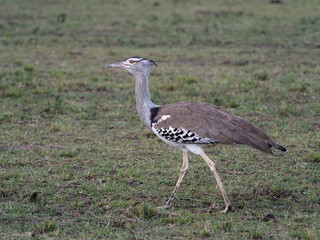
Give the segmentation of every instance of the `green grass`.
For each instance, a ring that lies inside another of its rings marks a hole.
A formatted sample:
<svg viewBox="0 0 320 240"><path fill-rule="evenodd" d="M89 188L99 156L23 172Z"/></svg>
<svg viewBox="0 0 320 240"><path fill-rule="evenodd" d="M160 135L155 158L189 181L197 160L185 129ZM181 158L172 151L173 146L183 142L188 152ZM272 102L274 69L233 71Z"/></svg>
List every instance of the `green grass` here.
<svg viewBox="0 0 320 240"><path fill-rule="evenodd" d="M280 4L272 4L268 1L179 1L175 0L151 1L71 1L1 1L0 13L0 239L9 239L207 239L298 239L313 240L320 238L319 221L320 84L319 77L320 42L319 19L320 5L318 0L287 0ZM181 152L164 144L142 125L136 113L134 95L134 82L128 72L105 69L104 65L136 55L156 60L159 67L152 70L150 82L150 90L154 103L161 104L190 100L203 101L218 105L259 125L277 141L289 149L288 153L277 152L274 156L265 155L248 147L220 146L206 148L208 155L215 159L227 192L235 209L226 215L221 213L224 203L210 170L199 157L190 154L190 170L181 187L174 208L169 211L158 210L157 206L164 205L171 193L177 180L182 162Z"/></svg>

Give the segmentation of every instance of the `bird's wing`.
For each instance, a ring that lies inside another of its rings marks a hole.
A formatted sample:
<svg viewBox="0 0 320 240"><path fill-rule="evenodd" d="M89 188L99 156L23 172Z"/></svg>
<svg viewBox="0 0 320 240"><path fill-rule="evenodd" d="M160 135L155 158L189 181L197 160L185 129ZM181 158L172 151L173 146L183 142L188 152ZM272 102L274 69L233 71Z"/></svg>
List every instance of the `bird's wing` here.
<svg viewBox="0 0 320 240"><path fill-rule="evenodd" d="M179 103L171 104L160 106L154 115L152 120L154 129L162 136L171 141L179 141L182 143L216 143L233 144L233 143L249 145L262 151L268 153L272 153L271 148L273 146L280 149L281 146L274 142L262 129L239 117L226 111L219 107L207 103L197 102L183 102Z"/></svg>

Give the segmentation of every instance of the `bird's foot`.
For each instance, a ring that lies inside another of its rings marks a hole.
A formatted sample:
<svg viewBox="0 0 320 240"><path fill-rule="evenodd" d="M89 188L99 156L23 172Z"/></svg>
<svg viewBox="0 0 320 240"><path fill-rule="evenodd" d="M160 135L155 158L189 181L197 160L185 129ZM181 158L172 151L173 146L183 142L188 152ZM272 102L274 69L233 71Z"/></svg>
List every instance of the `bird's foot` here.
<svg viewBox="0 0 320 240"><path fill-rule="evenodd" d="M166 210L170 209L173 205L173 204L175 197L176 196L171 196L171 198L167 201L166 205L159 207L161 209Z"/></svg>
<svg viewBox="0 0 320 240"><path fill-rule="evenodd" d="M231 211L232 207L231 203L229 203L225 206L227 207L222 211L220 212L225 213L226 213L230 211Z"/></svg>
<svg viewBox="0 0 320 240"><path fill-rule="evenodd" d="M168 210L173 206L171 205L167 205L167 204L163 206L159 206L158 208L164 210Z"/></svg>

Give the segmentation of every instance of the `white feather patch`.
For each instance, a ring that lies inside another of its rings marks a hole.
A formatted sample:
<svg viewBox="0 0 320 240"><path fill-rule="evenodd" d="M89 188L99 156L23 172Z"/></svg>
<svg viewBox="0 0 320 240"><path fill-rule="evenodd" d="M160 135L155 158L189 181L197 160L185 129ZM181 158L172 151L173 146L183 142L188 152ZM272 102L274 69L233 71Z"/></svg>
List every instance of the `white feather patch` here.
<svg viewBox="0 0 320 240"><path fill-rule="evenodd" d="M165 120L171 117L170 115L164 115L161 117L161 121Z"/></svg>
<svg viewBox="0 0 320 240"><path fill-rule="evenodd" d="M172 116L168 115L162 115L161 120L160 118L157 122L156 121L153 125L161 122L166 120Z"/></svg>

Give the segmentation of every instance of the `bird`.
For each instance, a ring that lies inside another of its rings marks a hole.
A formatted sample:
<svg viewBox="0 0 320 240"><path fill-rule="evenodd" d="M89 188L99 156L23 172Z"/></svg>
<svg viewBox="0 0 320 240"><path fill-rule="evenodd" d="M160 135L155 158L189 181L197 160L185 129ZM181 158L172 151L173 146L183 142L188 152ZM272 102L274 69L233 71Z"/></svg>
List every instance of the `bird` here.
<svg viewBox="0 0 320 240"><path fill-rule="evenodd" d="M217 170L215 162L208 157L203 149L203 145L232 144L237 144L248 145L265 153L272 154L272 148L284 151L288 149L277 143L260 128L246 120L229 112L218 106L203 102L190 101L158 105L154 104L151 99L148 84L149 74L153 66L159 67L155 61L142 57L134 56L125 60L107 65L106 68L120 68L128 71L135 77L135 88L136 108L142 122L148 128L159 138L168 145L181 149L183 154L183 162L178 180L172 193L165 205L161 208L167 210L171 208L177 196L178 190L189 168L188 153L190 152L200 156L206 162L213 174L220 190L226 207L221 212L226 213L232 209L232 205L226 193L222 182Z"/></svg>

